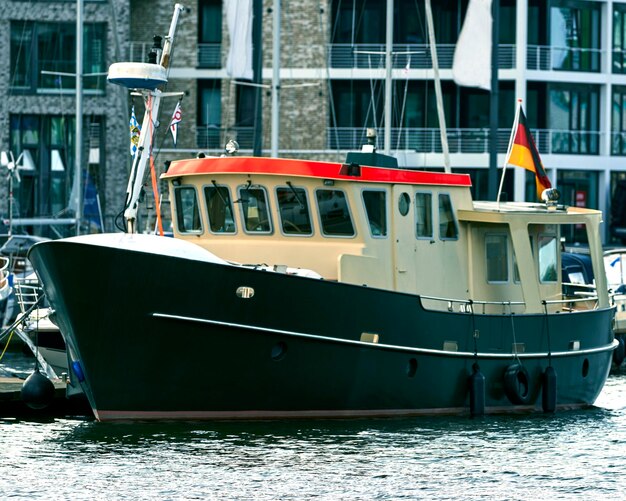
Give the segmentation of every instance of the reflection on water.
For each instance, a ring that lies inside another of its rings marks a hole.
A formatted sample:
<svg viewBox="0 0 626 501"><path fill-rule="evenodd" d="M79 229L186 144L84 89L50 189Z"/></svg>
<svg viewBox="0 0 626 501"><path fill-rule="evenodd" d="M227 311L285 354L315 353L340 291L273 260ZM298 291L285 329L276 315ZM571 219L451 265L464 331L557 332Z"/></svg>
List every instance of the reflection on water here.
<svg viewBox="0 0 626 501"><path fill-rule="evenodd" d="M36 421L0 419L0 458L3 474L0 480L0 496L72 498L241 499L347 499L402 498L521 499L626 498L626 375L613 375L593 409L546 416L541 414L488 417L477 419L444 417L378 420L329 420L258 422L196 422L98 423L89 419L60 419Z"/></svg>

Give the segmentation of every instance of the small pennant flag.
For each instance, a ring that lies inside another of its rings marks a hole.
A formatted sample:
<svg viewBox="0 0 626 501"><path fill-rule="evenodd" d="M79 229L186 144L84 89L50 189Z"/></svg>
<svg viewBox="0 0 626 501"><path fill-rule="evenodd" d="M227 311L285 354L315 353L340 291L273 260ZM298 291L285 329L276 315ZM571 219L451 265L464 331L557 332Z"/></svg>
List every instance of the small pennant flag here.
<svg viewBox="0 0 626 501"><path fill-rule="evenodd" d="M543 166L530 131L526 123L526 118L520 104L519 117L516 126L516 131L514 125L514 140L509 154L506 163L512 165L521 167L535 173L536 179L536 185L538 198L541 199L541 193L546 189L551 188L551 183Z"/></svg>
<svg viewBox="0 0 626 501"><path fill-rule="evenodd" d="M182 119L182 112L180 104L180 100L176 106L169 126L173 139L174 146L176 146L178 125Z"/></svg>
<svg viewBox="0 0 626 501"><path fill-rule="evenodd" d="M137 151L139 142L140 133L141 129L136 117L135 112L134 106L132 106L132 110L130 119L129 123L130 137L130 155L134 157Z"/></svg>

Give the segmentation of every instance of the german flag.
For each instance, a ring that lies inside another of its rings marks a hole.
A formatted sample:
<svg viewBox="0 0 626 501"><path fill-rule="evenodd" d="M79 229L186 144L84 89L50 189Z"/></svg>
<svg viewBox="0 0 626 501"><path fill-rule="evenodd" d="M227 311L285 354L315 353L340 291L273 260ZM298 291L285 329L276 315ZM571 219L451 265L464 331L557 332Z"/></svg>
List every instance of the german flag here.
<svg viewBox="0 0 626 501"><path fill-rule="evenodd" d="M506 163L512 165L521 167L535 173L536 179L537 196L540 200L542 191L551 187L551 183L542 164L540 157L529 129L526 122L526 118L520 105L517 128L512 146Z"/></svg>

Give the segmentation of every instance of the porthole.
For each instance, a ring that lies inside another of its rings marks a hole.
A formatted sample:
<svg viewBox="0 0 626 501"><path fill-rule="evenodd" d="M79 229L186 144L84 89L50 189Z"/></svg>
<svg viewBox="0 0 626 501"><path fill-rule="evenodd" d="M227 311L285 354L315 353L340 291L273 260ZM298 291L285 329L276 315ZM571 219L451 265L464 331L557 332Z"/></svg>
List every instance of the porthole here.
<svg viewBox="0 0 626 501"><path fill-rule="evenodd" d="M410 198L408 194L406 193L402 193L399 198L398 203L398 209L400 213L402 216L406 216L408 214L410 206Z"/></svg>
<svg viewBox="0 0 626 501"><path fill-rule="evenodd" d="M587 358L585 358L582 365L582 377L585 378L586 378L589 372L589 362Z"/></svg>
<svg viewBox="0 0 626 501"><path fill-rule="evenodd" d="M406 371L409 378L413 378L415 375L417 370L418 364L416 359L415 358L411 358L408 363Z"/></svg>
<svg viewBox="0 0 626 501"><path fill-rule="evenodd" d="M271 354L271 356L272 360L276 361L280 361L281 360L285 357L287 349L286 343L282 342L282 341L277 343L272 347Z"/></svg>

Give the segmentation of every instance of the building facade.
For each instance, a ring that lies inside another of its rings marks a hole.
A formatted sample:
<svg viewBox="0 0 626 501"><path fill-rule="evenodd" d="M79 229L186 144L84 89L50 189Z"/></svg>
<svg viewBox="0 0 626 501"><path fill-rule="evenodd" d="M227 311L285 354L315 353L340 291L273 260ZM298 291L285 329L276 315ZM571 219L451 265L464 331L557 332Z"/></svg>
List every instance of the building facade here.
<svg viewBox="0 0 626 501"><path fill-rule="evenodd" d="M227 1L195 0L180 20L167 91L181 91L183 116L176 145L166 128L178 100L164 100L155 142L155 167L161 173L167 160L221 152L228 139L238 140L241 154L251 154L257 144L265 156L272 153L272 111L273 42L280 33L280 78L277 147L280 156L342 161L347 151L361 148L368 127L377 128L380 149L385 128L385 80L386 0L295 0L281 3L280 30L274 24L274 0L263 0L261 15L262 37L262 88L230 76L226 65L230 42ZM503 165L517 103L521 99L545 168L565 203L604 210L607 244L617 241L610 226L626 226L624 208L612 205L626 176L626 0L499 0L499 82L498 165ZM10 14L0 21L0 49L10 47L11 66L0 71L0 111L0 149L16 153L34 148L33 160L38 176L19 185L19 209L22 216L62 207L54 192L55 154L59 116L64 116L70 130L73 98L71 78L52 79L36 74L54 54L41 53L52 30L58 39L72 36L70 27L47 25L75 20L73 2L3 0ZM391 150L406 167L441 169L444 164L423 1L394 0ZM489 160L489 93L481 89L457 86L452 79L452 58L469 0L437 0L432 6L452 171L470 173L476 198L486 198ZM93 69L101 69L118 60L145 61L155 35L166 35L174 5L168 0L85 1L85 36ZM112 85L85 77L85 122L100 134L98 164L87 166L96 179L108 230L123 206L130 157L120 145L128 143L128 121L131 105L141 120L142 100ZM534 178L526 170L508 167L505 186L508 199L535 200ZM48 143L34 144L32 117L39 117L39 140L47 133ZM73 167L68 167L63 193L69 198ZM585 235L565 235L568 241L585 241ZM72 68L72 63L60 61L59 68ZM68 151L65 164L71 166L72 156ZM88 143L85 158L92 158ZM32 56L22 57L28 46ZM235 22L241 28L244 17ZM7 211L3 200L0 212Z"/></svg>

